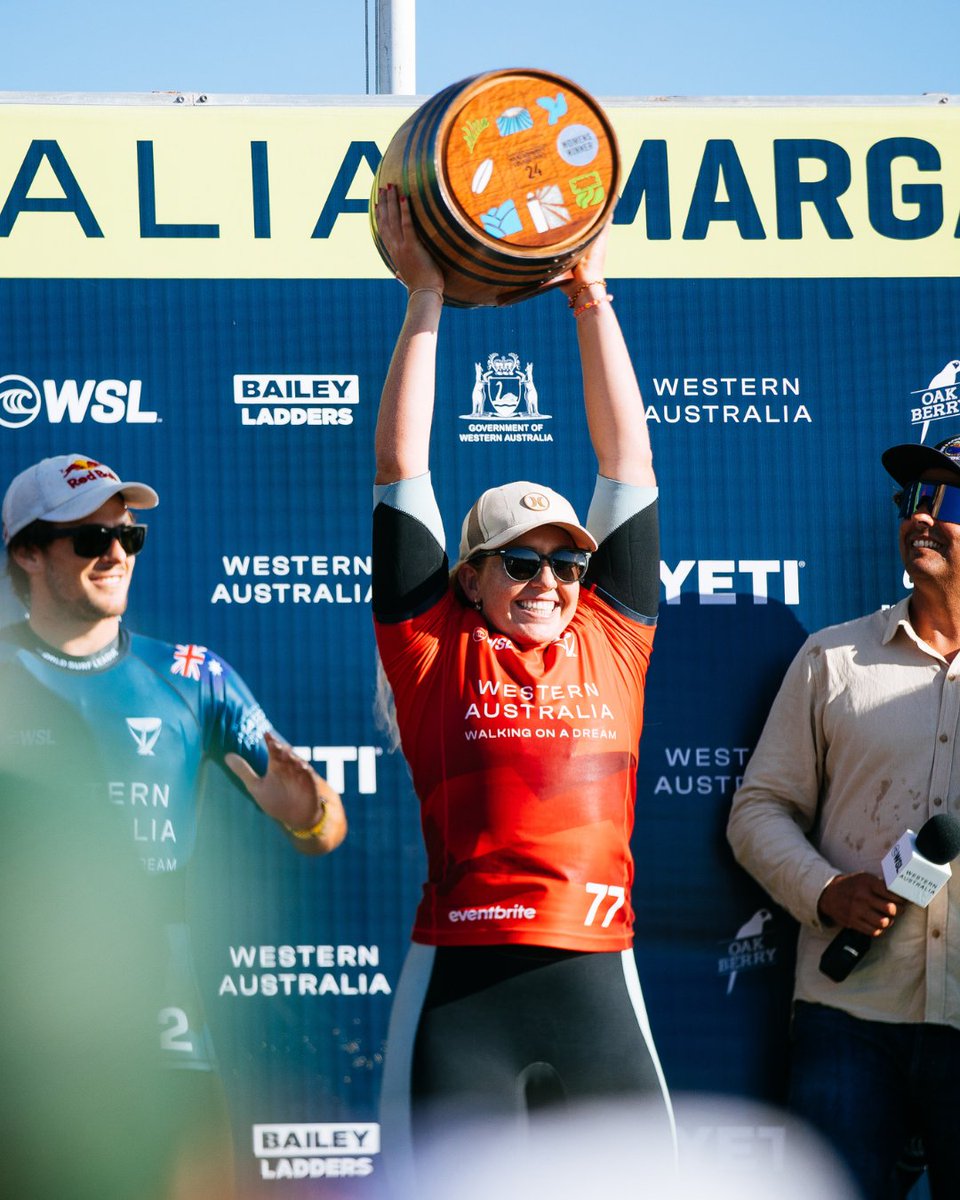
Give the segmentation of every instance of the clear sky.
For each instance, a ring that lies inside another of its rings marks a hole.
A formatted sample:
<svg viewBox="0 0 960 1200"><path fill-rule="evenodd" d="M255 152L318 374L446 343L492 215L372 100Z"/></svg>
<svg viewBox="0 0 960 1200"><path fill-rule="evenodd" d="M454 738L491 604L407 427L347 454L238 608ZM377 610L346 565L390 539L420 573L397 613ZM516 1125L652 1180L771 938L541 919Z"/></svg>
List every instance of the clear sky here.
<svg viewBox="0 0 960 1200"><path fill-rule="evenodd" d="M924 92L960 93L960 0L690 0L481 0L417 0L417 92L424 96L468 75L501 67L541 67L568 76L599 96L834 95L918 95ZM374 18L375 0L0 0L0 91L137 92L177 90L213 93L363 95L367 90L367 1Z"/></svg>

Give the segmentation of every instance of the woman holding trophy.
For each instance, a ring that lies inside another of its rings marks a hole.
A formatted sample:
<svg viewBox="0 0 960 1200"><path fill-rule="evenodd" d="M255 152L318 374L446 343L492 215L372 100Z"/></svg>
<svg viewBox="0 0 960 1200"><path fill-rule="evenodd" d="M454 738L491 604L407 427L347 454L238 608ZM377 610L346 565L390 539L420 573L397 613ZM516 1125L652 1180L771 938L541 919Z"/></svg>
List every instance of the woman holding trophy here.
<svg viewBox="0 0 960 1200"><path fill-rule="evenodd" d="M572 309L581 361L587 422L600 473L585 525L565 498L542 484L520 481L490 488L469 508L452 569L430 480L429 443L434 401L437 337L444 299L444 275L415 230L407 198L393 184L379 190L375 218L382 243L408 294L406 313L382 393L376 436L373 603L379 653L395 706L399 737L419 799L429 870L391 1020L383 1098L384 1144L410 1119L416 1146L449 1118L525 1116L551 1104L636 1100L651 1105L668 1146L674 1130L669 1098L652 1039L633 956L630 849L645 682L660 595L657 491L640 390L603 276L609 221L560 285Z"/></svg>

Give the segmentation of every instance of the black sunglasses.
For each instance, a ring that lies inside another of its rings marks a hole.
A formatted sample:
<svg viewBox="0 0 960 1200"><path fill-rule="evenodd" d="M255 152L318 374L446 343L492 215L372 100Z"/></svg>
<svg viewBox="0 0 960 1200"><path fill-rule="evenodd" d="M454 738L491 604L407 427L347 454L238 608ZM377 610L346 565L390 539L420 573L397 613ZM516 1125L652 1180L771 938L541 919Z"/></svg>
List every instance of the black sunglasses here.
<svg viewBox="0 0 960 1200"><path fill-rule="evenodd" d="M533 580L540 572L544 563L548 563L556 579L561 583L570 584L580 582L587 569L591 553L582 550L561 548L549 554L542 554L529 547L518 546L502 549L484 550L472 555L470 559L498 556L508 577L515 582L527 582Z"/></svg>
<svg viewBox="0 0 960 1200"><path fill-rule="evenodd" d="M128 524L109 526L98 524L88 524L59 528L55 527L39 532L32 540L40 546L62 538L71 538L75 554L83 558L99 558L106 554L116 539L126 555L136 555L143 547L147 530L147 524Z"/></svg>

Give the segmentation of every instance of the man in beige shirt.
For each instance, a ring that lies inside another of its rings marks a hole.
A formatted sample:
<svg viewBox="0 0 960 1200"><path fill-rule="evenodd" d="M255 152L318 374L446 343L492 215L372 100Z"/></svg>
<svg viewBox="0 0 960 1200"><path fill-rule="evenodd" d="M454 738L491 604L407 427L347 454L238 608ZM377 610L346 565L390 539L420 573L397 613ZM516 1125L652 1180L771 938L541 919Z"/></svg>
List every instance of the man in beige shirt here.
<svg viewBox="0 0 960 1200"><path fill-rule="evenodd" d="M828 1136L846 1159L868 1200L885 1200L899 1194L894 1179L898 1153L908 1137L920 1133L926 1147L933 1200L960 1198L960 872L925 909L904 902L885 888L879 862L907 828L917 831L934 814L960 811L960 657L960 440L959 435L934 447L901 444L884 452L882 463L899 484L899 546L914 592L892 608L814 633L802 646L785 677L734 801L727 834L738 861L801 923L794 996L790 1106ZM835 982L819 971L820 956L842 927L874 937L869 953L844 981Z"/></svg>

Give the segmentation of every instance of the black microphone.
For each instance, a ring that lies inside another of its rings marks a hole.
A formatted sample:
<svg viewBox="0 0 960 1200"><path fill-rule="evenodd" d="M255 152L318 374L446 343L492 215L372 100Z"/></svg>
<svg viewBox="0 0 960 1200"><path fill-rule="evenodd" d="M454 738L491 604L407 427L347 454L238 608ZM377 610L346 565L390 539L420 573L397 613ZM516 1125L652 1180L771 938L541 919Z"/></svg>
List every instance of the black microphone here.
<svg viewBox="0 0 960 1200"><path fill-rule="evenodd" d="M949 862L960 854L960 819L951 814L942 813L929 818L916 835L909 828L890 849L881 864L887 889L921 907L926 907L951 877ZM875 936L844 928L834 939L820 957L820 971L836 982L842 982L867 953L875 940Z"/></svg>

